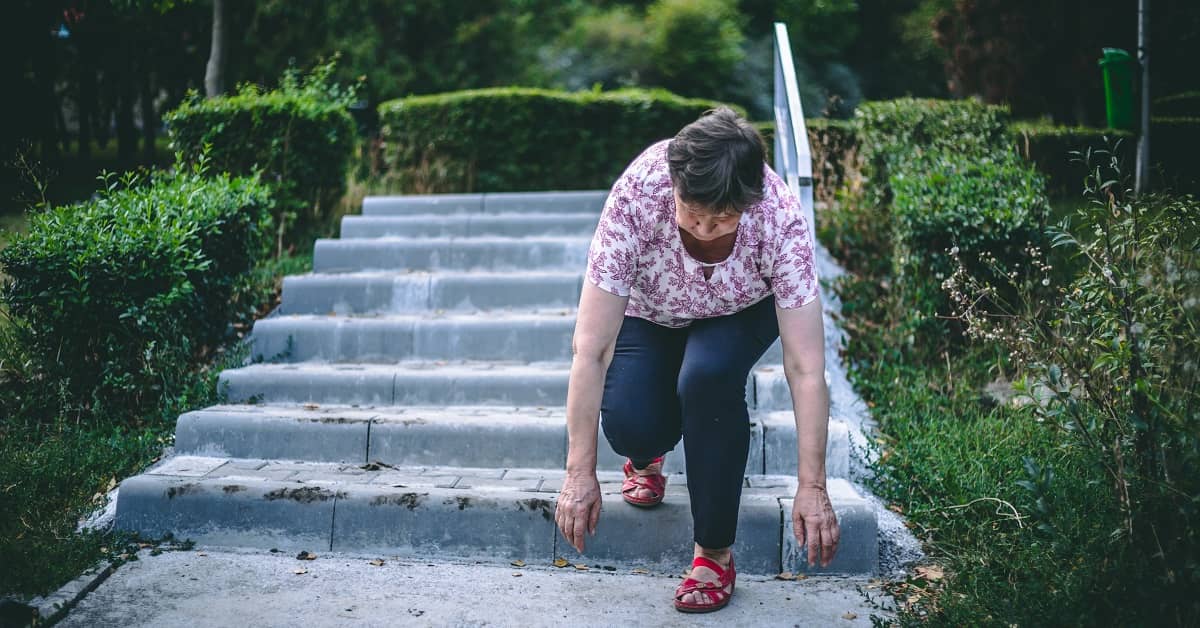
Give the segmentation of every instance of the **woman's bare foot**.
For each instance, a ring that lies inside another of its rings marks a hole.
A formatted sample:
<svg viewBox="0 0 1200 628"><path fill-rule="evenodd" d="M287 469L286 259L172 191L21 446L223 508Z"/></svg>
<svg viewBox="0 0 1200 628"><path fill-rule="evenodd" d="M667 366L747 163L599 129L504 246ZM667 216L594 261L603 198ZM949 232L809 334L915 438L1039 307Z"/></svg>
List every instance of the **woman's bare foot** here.
<svg viewBox="0 0 1200 628"><path fill-rule="evenodd" d="M694 544L694 558L702 556L714 561L724 569L728 569L731 559L731 548L727 548L712 550ZM710 582L714 584L719 584L718 574L710 568L702 566L696 566L691 570L690 577L701 582ZM684 595L680 600L685 603L705 605L714 603L711 597L701 591L695 591ZM727 595L732 594L732 586L725 586L724 590Z"/></svg>

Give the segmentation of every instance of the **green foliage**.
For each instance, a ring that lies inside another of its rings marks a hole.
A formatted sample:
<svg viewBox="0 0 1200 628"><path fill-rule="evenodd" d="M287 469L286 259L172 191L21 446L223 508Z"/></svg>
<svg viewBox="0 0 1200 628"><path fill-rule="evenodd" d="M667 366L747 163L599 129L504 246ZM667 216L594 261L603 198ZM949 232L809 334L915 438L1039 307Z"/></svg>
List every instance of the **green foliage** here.
<svg viewBox="0 0 1200 628"><path fill-rule="evenodd" d="M1013 264L1028 240L1037 238L1048 210L1043 180L1010 149L1006 110L972 101L900 100L867 103L859 108L855 122L861 157L850 166L860 165L860 187L844 186L844 197L821 229L830 236L832 250L851 257L856 270L887 276L895 284L890 296L897 326L906 331L898 336L909 346L935 355L961 338L943 318L949 303L940 285L954 269L947 252L958 246L976 259L996 260L1001 267ZM887 250L888 256L857 257L854 251Z"/></svg>
<svg viewBox="0 0 1200 628"><path fill-rule="evenodd" d="M1132 196L1119 169L1120 159L1110 151L1095 151L1085 161L1092 169L1087 192L1092 204L1048 231L1054 249L1048 252L1031 246L1024 267L1003 277L1003 283L961 267L947 284L955 300L955 311L972 336L1002 345L1026 376L1020 390L1040 401L1031 408L1038 420L1062 430L1063 440L1102 466L1121 518L1110 539L1128 552L1127 570L1135 575L1127 586L1139 602L1139 620L1151 625L1179 622L1187 626L1200 620L1200 605L1182 603L1200 582L1200 537L1196 525L1200 478L1193 471L1200 467L1200 387L1196 356L1200 354L1200 206L1192 197ZM1076 270L1065 277L1053 272L1060 259L1075 262Z"/></svg>
<svg viewBox="0 0 1200 628"><path fill-rule="evenodd" d="M512 191L562 189L595 189L608 187L630 160L651 143L672 136L718 102L684 98L662 91L627 90L571 93L523 88L498 88L413 97L380 104L381 132L389 179L406 192L433 192Z"/></svg>
<svg viewBox="0 0 1200 628"><path fill-rule="evenodd" d="M559 83L570 90L588 89L597 84L606 89L635 86L652 76L653 69L647 25L644 18L626 6L617 5L607 9L594 9L584 12L554 43L554 54L560 58L557 65L562 71L556 78Z"/></svg>
<svg viewBox="0 0 1200 628"><path fill-rule="evenodd" d="M259 172L275 189L278 196L276 222L281 234L294 225L293 239L302 240L305 234L327 230L337 202L346 191L346 181L355 145L356 127L346 108L355 100L356 88L337 85L332 79L336 61L329 61L302 75L294 67L285 72L277 89L265 90L250 84L242 85L236 95L205 100L194 94L178 108L165 116L173 143L184 163L195 163L204 154L210 160L212 171L243 175Z"/></svg>
<svg viewBox="0 0 1200 628"><path fill-rule="evenodd" d="M1016 121L1009 126L1013 142L1019 154L1027 160L1032 161L1047 180L1047 193L1052 197L1075 196L1083 186L1088 173L1085 167L1076 160L1069 159L1072 151L1100 150L1109 145L1110 139L1123 139L1122 146L1125 156L1131 157L1136 143L1131 132L1115 129L1098 129L1057 125L1047 122Z"/></svg>
<svg viewBox="0 0 1200 628"><path fill-rule="evenodd" d="M689 96L706 96L724 93L725 84L733 75L733 71L744 54L741 48L744 40L741 25L742 19L732 0L658 0L647 9L646 22L649 39L649 52L659 85L673 92Z"/></svg>
<svg viewBox="0 0 1200 628"><path fill-rule="evenodd" d="M53 383L64 405L115 418L153 406L172 390L180 367L224 335L234 297L246 273L263 256L270 241L270 189L252 180L202 176L198 170L143 180L131 175L108 182L108 189L97 199L76 205L55 208L33 216L26 234L17 236L0 254L0 265L10 278L1 294L31 368L24 375Z"/></svg>

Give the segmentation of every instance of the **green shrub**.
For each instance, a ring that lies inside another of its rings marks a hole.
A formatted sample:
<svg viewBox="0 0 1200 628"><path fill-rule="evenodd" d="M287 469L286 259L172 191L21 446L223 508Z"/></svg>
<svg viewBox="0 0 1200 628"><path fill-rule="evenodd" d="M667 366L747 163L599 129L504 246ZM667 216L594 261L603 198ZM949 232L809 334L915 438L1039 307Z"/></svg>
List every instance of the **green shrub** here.
<svg viewBox="0 0 1200 628"><path fill-rule="evenodd" d="M1047 180L1047 193L1052 197L1076 196L1082 188L1088 172L1081 162L1070 158L1072 152L1082 152L1106 149L1112 140L1121 139L1121 156L1132 159L1137 145L1134 134L1124 130L1061 126L1043 122L1018 121L1009 126L1013 143L1019 155L1032 162Z"/></svg>
<svg viewBox="0 0 1200 628"><path fill-rule="evenodd" d="M691 95L726 94L739 62L744 58L742 20L734 0L657 0L647 8L646 19L649 54L657 84L676 93Z"/></svg>
<svg viewBox="0 0 1200 628"><path fill-rule="evenodd" d="M405 192L486 192L608 188L637 153L656 141L674 136L680 129L719 102L682 98L664 91L628 90L572 93L523 88L496 88L411 97L380 104L381 134L388 179Z"/></svg>
<svg viewBox="0 0 1200 628"><path fill-rule="evenodd" d="M319 66L304 77L293 69L285 73L277 90L264 91L255 85L242 85L236 95L206 99L194 94L177 109L164 116L174 146L188 163L195 163L203 153L211 161L211 171L245 175L258 171L276 189L278 196L276 223L281 232L295 228L297 241L302 241L304 233L328 230L332 211L346 190L346 181L355 147L355 124L347 109L354 99L354 89L345 89L328 82L335 67L332 62Z"/></svg>
<svg viewBox="0 0 1200 628"><path fill-rule="evenodd" d="M113 180L99 198L76 205L55 208L33 216L27 233L16 237L0 254L0 266L10 278L0 293L39 378L58 383L66 404L101 414L132 412L157 403L191 357L224 336L236 290L245 275L265 254L270 241L270 213L272 199L269 188L251 179L202 176L198 170L144 181L127 176L121 186Z"/></svg>
<svg viewBox="0 0 1200 628"><path fill-rule="evenodd" d="M963 267L947 283L955 299L955 315L965 322L970 336L1001 344L1025 380L1019 389L1040 400L1029 408L1038 421L1060 429L1066 444L1103 465L1110 502L1120 510L1120 525L1109 533L1110 554L1124 552L1113 589L1125 589L1126 606L1134 606L1137 623L1194 625L1200 617L1200 605L1187 596L1200 582L1200 537L1196 496L1200 491L1200 400L1196 362L1200 346L1200 204L1191 198L1145 194L1133 197L1116 158L1103 153L1089 164L1093 173L1088 182L1090 204L1048 231L1053 250L1031 249L1025 264L1010 273L982 275ZM1064 279L1053 270L1071 258L1079 267Z"/></svg>

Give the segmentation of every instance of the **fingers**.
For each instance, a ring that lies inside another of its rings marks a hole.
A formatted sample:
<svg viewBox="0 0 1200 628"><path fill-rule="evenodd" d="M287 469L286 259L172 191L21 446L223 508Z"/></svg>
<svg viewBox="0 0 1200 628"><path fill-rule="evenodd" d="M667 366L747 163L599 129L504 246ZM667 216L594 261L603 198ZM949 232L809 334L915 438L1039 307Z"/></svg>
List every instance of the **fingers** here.
<svg viewBox="0 0 1200 628"><path fill-rule="evenodd" d="M588 532L593 536L595 535L597 526L601 511L601 501L597 500L592 505L588 522Z"/></svg>
<svg viewBox="0 0 1200 628"><path fill-rule="evenodd" d="M578 552L582 553L584 548L584 541L588 526L589 515L587 507L581 505L575 509L576 511L573 515L572 520L572 524L574 535L576 542L575 547Z"/></svg>
<svg viewBox="0 0 1200 628"><path fill-rule="evenodd" d="M835 516L830 516L826 521L825 527L822 531L822 552L823 566L828 566L836 554L840 541L840 527Z"/></svg>
<svg viewBox="0 0 1200 628"><path fill-rule="evenodd" d="M821 530L819 524L811 519L806 519L804 523L805 543L807 549L808 565L810 568L816 564L817 557L821 547Z"/></svg>

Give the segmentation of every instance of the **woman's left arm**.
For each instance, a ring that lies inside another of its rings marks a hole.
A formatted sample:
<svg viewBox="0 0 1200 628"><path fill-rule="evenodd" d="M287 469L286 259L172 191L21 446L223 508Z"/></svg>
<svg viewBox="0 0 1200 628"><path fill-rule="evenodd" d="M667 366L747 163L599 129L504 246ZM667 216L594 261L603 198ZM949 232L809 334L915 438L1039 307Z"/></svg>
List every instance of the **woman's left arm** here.
<svg viewBox="0 0 1200 628"><path fill-rule="evenodd" d="M794 309L776 308L783 351L784 369L791 395L795 418L798 448L798 486L792 513L794 531L798 542L807 548L809 567L815 565L819 555L822 567L828 566L836 553L840 537L840 529L826 489L826 455L829 409L829 396L824 374L825 369L824 335L821 300L818 295L813 301Z"/></svg>

